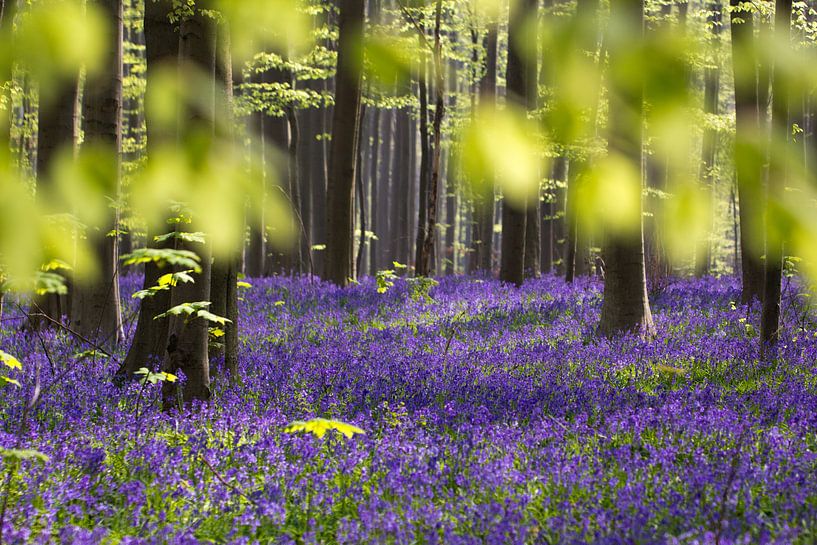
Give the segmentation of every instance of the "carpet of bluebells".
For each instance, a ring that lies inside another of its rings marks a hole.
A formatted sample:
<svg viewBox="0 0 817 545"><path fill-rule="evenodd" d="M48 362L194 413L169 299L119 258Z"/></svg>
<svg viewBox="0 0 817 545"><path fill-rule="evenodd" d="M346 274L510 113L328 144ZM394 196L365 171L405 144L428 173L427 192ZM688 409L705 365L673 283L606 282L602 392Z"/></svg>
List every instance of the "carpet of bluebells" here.
<svg viewBox="0 0 817 545"><path fill-rule="evenodd" d="M235 544L268 543L521 544L525 543L808 544L817 542L817 329L806 298L789 285L784 297L784 327L775 360L758 363L757 311L738 304L739 284L732 278L673 281L651 296L658 337L605 340L594 335L601 304L601 283L587 278L570 287L552 276L528 282L519 290L488 279L451 277L432 285L399 280L383 294L371 278L344 290L309 279L264 279L242 289L240 381L231 383L214 361L213 400L185 414L161 412L158 385L117 387L110 380L124 351L104 359L63 332L27 337L20 332L21 315L13 300L7 303L0 338L0 347L23 362L23 371L6 370L23 385L0 389L0 446L40 450L49 460L3 461L3 541L9 543ZM333 431L321 437L283 432L288 423L317 416L356 424L367 433L349 438ZM124 279L125 315L132 335L138 278ZM40 374L41 396L21 437L19 423Z"/></svg>

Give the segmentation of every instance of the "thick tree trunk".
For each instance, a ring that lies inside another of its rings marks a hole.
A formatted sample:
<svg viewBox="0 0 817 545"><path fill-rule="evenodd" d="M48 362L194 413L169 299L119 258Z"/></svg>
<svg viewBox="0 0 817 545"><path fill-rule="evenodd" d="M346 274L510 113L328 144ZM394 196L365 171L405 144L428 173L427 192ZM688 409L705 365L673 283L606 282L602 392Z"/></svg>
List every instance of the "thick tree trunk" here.
<svg viewBox="0 0 817 545"><path fill-rule="evenodd" d="M758 138L760 128L759 117L761 109L758 100L758 71L753 22L753 11L740 8L743 4L738 0L731 0L731 39L733 59L743 59L743 62L733 62L735 89L736 133L735 155L734 159L738 191L740 234L740 256L742 285L741 300L745 305L762 298L763 262L760 257L763 251L762 212L762 158L752 150L752 141Z"/></svg>
<svg viewBox="0 0 817 545"><path fill-rule="evenodd" d="M210 397L210 376L208 347L209 335L209 322L201 318L190 319L186 314L171 316L167 321L168 327L167 355L162 370L175 374L184 373L187 379L185 384L164 382L162 390L163 403L166 410L176 405L177 388L181 388L185 404L194 400L207 401ZM179 33L180 37L180 63L194 66L215 78L216 72L215 23L209 18L198 13L181 21ZM211 252L207 245L177 239L177 248L194 252L200 257L201 273L193 275L195 280L191 283L180 283L171 290L171 307L182 304L211 301ZM199 112L183 112L180 119L182 136L199 127L213 122L213 111L203 117ZM226 288L222 283L226 278L227 272L221 271L222 277L217 288L223 291L218 298L225 298ZM206 92L212 94L212 105L217 99L214 86ZM180 224L177 229L184 230Z"/></svg>
<svg viewBox="0 0 817 545"><path fill-rule="evenodd" d="M127 355L116 374L121 378L133 379L136 371L143 367L156 369L155 363L163 359L167 344L167 323L153 318L169 309L171 295L166 291L160 291L153 296L142 300L135 333ZM144 20L147 65L146 84L146 96L155 91L155 70L163 63L178 63L179 38L168 18L168 14L172 8L172 0L163 0L156 2L146 2ZM160 148L163 143L167 146L174 135L161 134L149 118L146 125L148 152L148 161L152 151ZM144 285L145 290L156 285L160 276L165 273L153 262L145 264ZM148 247L157 247L152 237L155 233L149 228L147 234Z"/></svg>
<svg viewBox="0 0 817 545"><path fill-rule="evenodd" d="M766 253L762 312L761 319L761 353L764 358L770 357L769 349L778 343L779 337L782 274L783 268L783 242L774 223L772 203L781 199L785 190L789 166L789 162L785 157L782 162L778 159L772 161L768 181L766 209ZM773 93L771 135L774 140L782 143L789 140L789 108L792 102L789 95L790 91L782 71L774 73L772 83ZM778 50L779 59L785 54L793 54L791 47L791 26L792 0L777 0L775 6L775 36L779 45L786 49Z"/></svg>
<svg viewBox="0 0 817 545"><path fill-rule="evenodd" d="M97 260L100 266L97 279L77 278L72 303L72 325L77 332L101 346L112 347L124 339L119 291L117 238L107 234L117 228L118 215L112 208L107 223L91 231L87 235L93 242ZM121 149L122 123L122 53L123 16L121 0L97 0L97 4L115 29L107 64L104 70L88 81L84 94L83 108L85 145L103 144L109 146L119 156ZM107 198L117 199L119 188L119 161L117 161L116 179L111 181Z"/></svg>
<svg viewBox="0 0 817 545"><path fill-rule="evenodd" d="M362 64L362 49L354 43L362 38L364 23L364 0L340 0L339 43L335 99L327 192L327 240L325 278L340 286L346 286L353 275L352 257L353 253L353 205L357 142L359 135L359 128L361 93L361 76L358 69Z"/></svg>
<svg viewBox="0 0 817 545"><path fill-rule="evenodd" d="M535 109L537 81L536 74L536 60L525 54L521 36L525 22L536 18L537 4L534 0L522 0L511 5L509 14L507 84L508 100L522 104L529 111ZM517 208L508 204L507 200L503 200L502 209L502 247L500 280L520 286L523 282L525 270L526 238L528 210L535 199L532 194L528 202Z"/></svg>
<svg viewBox="0 0 817 545"><path fill-rule="evenodd" d="M633 184L631 198L639 203L629 220L633 228L628 231L605 236L602 252L606 267L604 293L599 330L603 336L613 336L624 332L641 330L644 334L653 334L654 328L647 293L644 259L641 202L641 183ZM620 79L624 77L622 67L627 61L627 51L634 47L639 47L643 36L643 5L641 0L611 0L611 23L620 33L611 38L609 61L611 78L608 86L610 101L608 125L609 150L628 160L635 172L640 172L642 147L642 109L643 91Z"/></svg>

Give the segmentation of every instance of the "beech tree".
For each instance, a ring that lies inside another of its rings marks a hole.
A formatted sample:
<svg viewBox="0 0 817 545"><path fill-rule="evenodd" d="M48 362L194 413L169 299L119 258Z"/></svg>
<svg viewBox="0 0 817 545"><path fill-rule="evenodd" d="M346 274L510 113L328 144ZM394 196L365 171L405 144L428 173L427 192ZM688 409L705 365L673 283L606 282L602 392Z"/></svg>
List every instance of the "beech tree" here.
<svg viewBox="0 0 817 545"><path fill-rule="evenodd" d="M122 127L122 60L123 8L121 0L97 0L97 4L111 24L113 38L108 43L107 61L103 70L88 81L83 94L83 124L84 140L82 153L98 144L105 144L118 160L112 162L113 171L102 173L109 178L105 197L115 203L119 195L119 179ZM121 310L118 270L118 246L116 233L118 226L118 212L112 207L105 223L99 226L92 226L88 236L92 241L99 267L97 276L93 278L78 278L73 292L71 325L78 333L98 344L105 346L114 346L124 339Z"/></svg>
<svg viewBox="0 0 817 545"><path fill-rule="evenodd" d="M629 77L627 49L639 47L643 39L643 5L641 0L612 0L610 16L614 30L609 36L609 73L608 88L609 96L608 139L609 153L623 161L619 168L628 169L630 178L627 185L621 188L625 200L638 204L632 207L625 227L620 231L606 233L601 250L605 264L605 279L599 331L602 335L610 336L629 331L640 330L649 335L654 329L647 293L644 257L641 206L642 109L643 93L642 81ZM616 207L616 202L607 204Z"/></svg>
<svg viewBox="0 0 817 545"><path fill-rule="evenodd" d="M361 79L360 68L363 64L362 49L359 45L364 27L364 0L341 0L338 25L339 32L336 88L333 115L326 208L326 229L327 233L325 278L343 287L354 276L353 263L353 205L355 174L359 133L361 90Z"/></svg>
<svg viewBox="0 0 817 545"><path fill-rule="evenodd" d="M536 99L536 59L523 50L522 33L525 20L536 19L537 3L531 0L512 3L509 14L507 87L510 100L517 102L529 110L535 109ZM527 209L538 196L538 192L535 196L531 195L524 207L519 208L504 199L502 206L502 242L500 279L518 286L523 283L526 249L526 223L528 215Z"/></svg>
<svg viewBox="0 0 817 545"><path fill-rule="evenodd" d="M153 368L163 359L167 345L167 326L154 318L167 311L170 306L170 291L159 291L152 297L145 298L141 301L136 329L132 342L125 359L117 372L118 377L133 378L136 371L143 367ZM179 36L169 18L173 5L172 0L159 0L145 2L144 28L147 66L146 81L146 100L150 99L151 93L158 93L156 77L163 64L174 65L178 62L179 46ZM176 136L161 129L149 118L146 125L148 161L153 152L161 149L161 145L169 145ZM157 263L151 261L144 265L144 290L157 284L162 272ZM156 243L153 237L156 233L148 227L147 236L147 243L149 247L165 246L165 243Z"/></svg>

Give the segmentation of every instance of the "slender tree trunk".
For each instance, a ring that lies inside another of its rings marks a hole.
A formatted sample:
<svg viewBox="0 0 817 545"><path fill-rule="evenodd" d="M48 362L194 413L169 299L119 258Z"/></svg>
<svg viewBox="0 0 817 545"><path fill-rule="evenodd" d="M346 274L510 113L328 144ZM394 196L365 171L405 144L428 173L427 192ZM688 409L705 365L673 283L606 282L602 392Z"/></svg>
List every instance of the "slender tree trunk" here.
<svg viewBox="0 0 817 545"><path fill-rule="evenodd" d="M381 119L381 109L375 107L373 116L372 127L372 141L371 162L369 172L370 191L369 196L369 200L371 204L370 213L370 230L375 236L369 239L369 263L368 271L370 275L375 276L377 268L377 257L380 243L379 238L382 234L381 225L381 219L378 213L379 193L381 190L379 186L380 180L380 165L381 135L380 131Z"/></svg>
<svg viewBox="0 0 817 545"><path fill-rule="evenodd" d="M389 200L390 196L390 187L394 177L392 168L395 154L392 150L395 146L395 109L386 110L383 121L383 140L382 145L383 155L378 176L378 191L377 208L378 225L379 225L376 260L374 261L372 275L381 268L388 268L392 241L394 236L393 225L393 216L390 212Z"/></svg>
<svg viewBox="0 0 817 545"><path fill-rule="evenodd" d="M435 111L432 125L433 137L433 149L430 184L427 197L427 224L423 231L424 239L422 245L422 250L418 257L416 268L417 276L427 276L431 274L432 266L431 259L435 241L436 232L441 154L441 128L445 105L444 101L445 83L445 76L443 72L441 42L441 18L442 4L441 0L437 0L435 15L433 67L435 86ZM420 207L426 206L426 202L420 201Z"/></svg>
<svg viewBox="0 0 817 545"><path fill-rule="evenodd" d="M599 330L603 336L613 336L624 332L640 330L646 334L652 334L654 328L647 295L643 245L642 215L640 204L628 219L633 227L630 231L614 234L609 232L605 237L602 251L606 267L604 293ZM631 62L627 57L627 51L640 46L643 39L643 0L611 0L610 22L619 32L611 36L609 52L610 80L608 87L610 103L608 125L609 150L629 161L634 171L640 172L642 148L642 112L643 90L623 81L626 63ZM631 198L641 204L641 183L633 184Z"/></svg>
<svg viewBox="0 0 817 545"><path fill-rule="evenodd" d="M265 276L265 266L267 250L265 231L266 217L262 215L249 223L249 236L244 263L246 275L253 278ZM251 112L249 119L250 147L250 159L258 169L264 173L261 182L263 186L263 194L266 195L268 191L267 177L267 169L265 153L266 144L265 139L265 114L261 112ZM262 75L257 74L252 74L250 83L262 83Z"/></svg>
<svg viewBox="0 0 817 545"><path fill-rule="evenodd" d="M354 272L352 264L353 206L357 142L359 134L361 91L361 77L357 67L362 66L362 49L356 46L355 41L362 39L364 23L364 0L340 0L339 42L334 113L333 117L329 175L327 190L327 218L326 279L340 286L347 285Z"/></svg>
<svg viewBox="0 0 817 545"><path fill-rule="evenodd" d="M474 225L472 250L474 254L471 272L482 271L491 272L493 265L493 247L495 215L495 205L494 184L493 180L486 180L481 186L482 190L476 190L474 197ZM488 24L485 41L486 57L485 73L480 82L479 89L479 99L481 104L493 107L496 101L496 93L498 42L498 24L494 22Z"/></svg>
<svg viewBox="0 0 817 545"><path fill-rule="evenodd" d="M88 232L100 266L98 279L77 278L73 297L72 325L78 333L102 346L113 347L124 339L119 291L117 238L108 234L118 226L118 213L112 209L106 223ZM117 199L119 190L119 156L121 151L122 119L122 43L123 24L121 0L96 0L98 5L115 30L105 69L87 83L83 105L85 146L104 144L117 154L115 179L111 180L106 198Z"/></svg>
<svg viewBox="0 0 817 545"><path fill-rule="evenodd" d="M781 199L785 190L789 166L786 158L779 160L772 160L767 190L766 217L766 252L763 299L761 322L761 352L764 358L770 357L768 349L776 345L779 339L781 292L784 242L778 234L772 204ZM776 70L772 80L773 94L771 135L776 142L789 142L789 123L790 91L785 80L783 71ZM777 0L775 6L775 34L778 46L786 49L778 51L778 59L787 54L795 54L791 48L791 26L792 0ZM774 69L779 66L776 60Z"/></svg>
<svg viewBox="0 0 817 545"><path fill-rule="evenodd" d="M707 5L708 12L707 23L711 26L710 51L712 58L704 69L704 113L716 116L719 112L718 102L720 87L720 70L717 56L720 41L719 37L721 18L721 6L719 2L713 2ZM714 171L717 147L717 133L714 128L706 127L703 134L702 155L699 177L711 203L715 202L715 187L716 179ZM711 262L711 237L713 226L713 218L711 214L707 219L708 223L705 238L697 243L695 270L696 276L700 277L709 274Z"/></svg>
<svg viewBox="0 0 817 545"><path fill-rule="evenodd" d="M742 284L741 301L745 304L761 299L763 282L763 261L759 258L763 251L762 212L762 184L763 158L753 148L752 143L760 137L760 110L758 91L758 66L753 25L753 10L741 9L742 3L738 0L731 0L731 42L733 59L742 59L744 62L733 62L736 121L735 152L734 160L736 173L739 205L741 272Z"/></svg>
<svg viewBox="0 0 817 545"><path fill-rule="evenodd" d="M36 167L37 187L43 194L51 183L51 169L53 161L61 150L68 149L75 144L75 132L78 92L77 79L69 82L61 82L58 89L40 95ZM55 293L34 296L25 329L38 330L56 327L54 322L62 322L62 316L70 310L70 297L62 296Z"/></svg>

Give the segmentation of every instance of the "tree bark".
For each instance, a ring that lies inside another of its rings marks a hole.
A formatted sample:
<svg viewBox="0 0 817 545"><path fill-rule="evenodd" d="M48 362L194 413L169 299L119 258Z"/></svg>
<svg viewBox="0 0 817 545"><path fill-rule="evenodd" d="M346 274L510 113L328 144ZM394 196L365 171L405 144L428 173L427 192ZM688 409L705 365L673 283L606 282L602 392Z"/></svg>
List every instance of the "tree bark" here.
<svg viewBox="0 0 817 545"><path fill-rule="evenodd" d="M209 322L201 318L193 318L183 314L170 316L166 321L168 325L167 355L162 370L175 374L184 373L186 380L184 384L164 382L162 389L163 405L166 410L176 405L177 388L181 388L185 404L194 400L207 401L210 397L210 375L208 345L209 339ZM179 63L196 67L209 75L211 83L215 78L216 57L215 36L215 24L212 19L199 13L195 14L181 21L179 33L180 37ZM179 249L195 252L200 258L201 273L193 274L195 281L191 283L180 283L171 289L171 307L182 304L211 301L211 253L208 245L176 239L176 244ZM182 138L191 131L214 122L214 110L203 116L200 112L182 110L180 131ZM217 99L214 84L212 89L207 89L206 93L212 93L212 101L207 101L214 105ZM184 225L178 225L176 230L183 231ZM219 286L220 289L226 290L226 286Z"/></svg>
<svg viewBox="0 0 817 545"><path fill-rule="evenodd" d="M536 99L536 60L525 55L520 42L524 24L529 18L536 18L537 3L533 0L523 0L512 4L509 14L507 84L508 100L524 105L528 111L535 109ZM532 195L529 202L518 208L511 206L504 198L502 205L502 247L500 279L505 282L510 282L518 286L523 283L525 270L526 237L528 209L534 200Z"/></svg>
<svg viewBox="0 0 817 545"><path fill-rule="evenodd" d="M421 200L419 207L427 207L427 224L422 232L424 237L420 254L416 264L416 271L418 276L430 276L432 269L432 255L436 237L436 233L441 155L441 128L445 105L444 101L445 81L442 62L441 37L441 18L442 4L441 0L437 0L436 4L434 36L433 67L435 86L435 111L432 125L433 139L433 149L430 184L427 196L427 203Z"/></svg>
<svg viewBox="0 0 817 545"><path fill-rule="evenodd" d="M721 18L721 6L719 2L713 2L707 5L708 10L707 23L711 26L710 53L713 57L704 69L704 114L715 115L719 113L720 70L717 57L720 41L719 37ZM716 178L714 172L717 148L717 133L714 128L706 127L703 135L702 154L699 178L708 197L708 202L715 204L715 188ZM707 226L704 239L698 241L695 264L695 274L699 277L704 276L710 273L711 258L711 237L713 226L713 217L711 213L707 220Z"/></svg>
<svg viewBox="0 0 817 545"><path fill-rule="evenodd" d="M758 65L753 26L753 10L741 9L742 3L738 0L731 0L731 43L733 60L736 124L734 159L737 182L739 208L741 272L742 285L741 300L744 304L749 304L754 300L761 300L763 281L763 261L759 258L763 250L762 215L762 182L763 160L753 149L751 142L759 137L760 127L759 115L761 111L758 94Z"/></svg>
<svg viewBox="0 0 817 545"><path fill-rule="evenodd" d="M604 291L599 331L602 335L610 337L624 332L641 330L645 334L653 334L654 328L647 295L643 245L643 233L641 207L641 183L632 188L634 194L630 196L639 203L629 219L633 228L629 231L615 234L609 233L605 236L602 252L606 267ZM641 171L643 90L640 85L624 80L622 66L631 61L627 57L627 51L640 45L643 38L643 0L612 0L610 13L611 23L619 32L611 38L609 53L610 77L609 86L608 149L629 161L636 173Z"/></svg>
<svg viewBox="0 0 817 545"><path fill-rule="evenodd" d="M142 300L135 333L126 357L116 374L120 378L133 379L136 371L143 367L155 369L155 362L163 360L167 344L167 324L154 318L168 309L170 305L170 294L166 291L160 291L153 296ZM178 63L179 38L168 19L168 15L172 8L172 0L161 0L156 2L146 2L144 26L147 64L146 83L146 97L155 91L155 71L162 63ZM162 144L168 145L175 135L162 134L148 118L146 126L148 161L152 151L160 148ZM164 272L153 262L145 264L143 288L147 289L157 284L159 278ZM148 227L147 236L148 247L157 247L153 239L154 232Z"/></svg>
<svg viewBox="0 0 817 545"><path fill-rule="evenodd" d="M364 23L364 0L341 0L339 19L339 44L337 66L336 87L327 193L327 217L326 221L327 239L325 278L340 286L346 286L353 275L353 206L357 143L359 136L359 128L361 93L361 76L358 69L362 64L362 49L354 43L362 38Z"/></svg>
<svg viewBox="0 0 817 545"><path fill-rule="evenodd" d="M763 359L769 358L772 347L777 344L779 337L782 274L783 270L783 249L784 243L777 231L772 204L782 198L786 186L788 165L789 161L784 157L783 160L772 160L768 181L766 207L766 253L762 312L761 317L761 354ZM772 118L771 135L774 140L782 143L789 141L789 122L790 92L782 72L775 70L772 81ZM786 54L793 54L791 47L791 26L792 0L777 0L775 4L775 25L774 32L778 45L786 48L778 52L779 58Z"/></svg>
<svg viewBox="0 0 817 545"><path fill-rule="evenodd" d="M107 222L88 233L100 266L98 280L77 277L72 302L72 324L78 333L104 347L113 347L124 339L121 310L118 271L118 250L117 237L108 235L118 228L118 212L111 208ZM106 198L118 199L122 125L122 65L123 9L121 0L97 0L97 4L114 28L114 39L110 44L107 63L104 70L88 81L83 98L84 129L85 145L105 144L117 155L115 179L111 181Z"/></svg>
<svg viewBox="0 0 817 545"><path fill-rule="evenodd" d="M474 224L472 246L473 255L471 268L471 272L482 271L491 272L493 265L493 246L495 215L495 205L494 184L493 180L488 180L482 184L483 189L475 191L474 200ZM494 22L488 24L484 45L486 52L486 60L485 73L479 83L479 100L482 105L496 106L496 90L498 43L498 24Z"/></svg>

